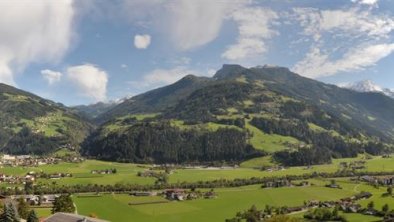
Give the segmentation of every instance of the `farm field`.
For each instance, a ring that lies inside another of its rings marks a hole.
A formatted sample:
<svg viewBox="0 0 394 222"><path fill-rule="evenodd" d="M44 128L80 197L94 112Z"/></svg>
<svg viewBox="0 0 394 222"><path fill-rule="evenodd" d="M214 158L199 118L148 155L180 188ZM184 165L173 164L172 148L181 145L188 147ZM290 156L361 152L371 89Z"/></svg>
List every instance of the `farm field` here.
<svg viewBox="0 0 394 222"><path fill-rule="evenodd" d="M142 177L138 177L137 173L144 170L148 165L125 164L123 163L108 162L95 160L87 160L81 163L63 163L52 165L44 165L37 167L4 167L0 169L1 172L5 174L17 175L22 176L31 171L50 173L71 173L74 177L57 179L39 179L39 182L46 183L51 183L55 181L58 185L88 184L103 184L103 185L119 183L142 184L150 184L154 182L154 178ZM102 175L100 174L91 174L91 170L100 170L111 169L113 168L117 169L117 174Z"/></svg>
<svg viewBox="0 0 394 222"><path fill-rule="evenodd" d="M5 174L22 176L31 171L39 172L42 171L46 173L71 173L73 177L57 179L38 179L39 183L55 183L59 185L90 184L97 184L104 185L120 183L129 184L154 184L155 178L149 177L138 177L136 173L149 169L150 165L142 165L123 163L118 163L93 160L87 160L81 163L62 163L54 165L45 165L38 167L4 167L0 169L0 172ZM263 171L256 168L273 164L269 157L261 157L246 161L238 168L205 168L183 169L175 169L169 176L169 183L186 182L208 181L220 179L233 179L240 178L263 177L294 175L310 174L314 172L321 172L332 173L338 171L340 162L350 162L361 159L361 157L356 158L336 159L330 164L320 165L316 165L309 167L291 167L275 171ZM361 171L374 172L383 171L390 172L394 172L394 158L373 157L372 159L366 160L365 168ZM106 175L96 174L91 174L91 170L98 170L111 169L116 168L118 173Z"/></svg>
<svg viewBox="0 0 394 222"><path fill-rule="evenodd" d="M203 199L179 202L175 201L166 203L138 205L129 206L128 203L142 200L147 201L151 198L152 201L157 201L157 197L133 197L126 194L108 194L100 197L84 198L73 197L79 213L87 215L93 213L97 215L101 218L120 222L129 221L131 217L135 221L161 221L165 222L172 221L223 221L234 216L236 212L248 209L254 204L261 210L265 205L284 206L295 206L302 205L305 200L335 200L352 195L360 190L366 190L375 189L366 185L350 183L351 182L345 179L338 182L344 189L337 189L327 188L323 186L328 181L318 180L310 180L317 185L308 187L290 187L284 188L262 189L259 185L247 186L236 188L226 188L214 189L218 196L216 199ZM345 214L349 221L374 221L375 217L369 217L357 214ZM378 190L376 193L382 192L384 190Z"/></svg>

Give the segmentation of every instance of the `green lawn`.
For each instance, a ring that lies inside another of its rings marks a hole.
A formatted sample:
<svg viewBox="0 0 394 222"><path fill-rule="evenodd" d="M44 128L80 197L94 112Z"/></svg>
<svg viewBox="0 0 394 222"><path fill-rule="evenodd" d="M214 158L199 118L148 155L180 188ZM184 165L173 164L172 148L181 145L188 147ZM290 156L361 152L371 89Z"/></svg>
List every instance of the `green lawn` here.
<svg viewBox="0 0 394 222"><path fill-rule="evenodd" d="M249 123L247 121L246 124L246 128L250 131L251 131L253 135L251 139L250 140L251 145L252 145L257 149L266 151L270 153L288 148L289 147L285 144L287 143L294 144L299 143L299 141L293 137L283 136L275 134L267 134L263 132Z"/></svg>
<svg viewBox="0 0 394 222"><path fill-rule="evenodd" d="M261 189L259 185L236 188L224 188L215 190L218 195L218 199L202 199L190 201L164 203L160 204L154 204L138 205L128 206L129 202L135 201L140 197L132 197L125 194L113 195L105 195L101 197L89 198L81 198L73 197L80 214L88 215L91 213L95 213L101 218L119 222L126 221L143 221L147 222L152 221L172 221L176 222L181 221L199 221L223 221L227 218L233 217L237 211L243 210L248 208L254 204L259 208L263 208L266 204L280 206L286 205L291 206L302 205L304 200L318 199L321 200L335 200L352 194L355 192L347 190L331 189L323 187L300 187L269 189Z"/></svg>
<svg viewBox="0 0 394 222"><path fill-rule="evenodd" d="M145 170L148 165L141 165L144 167L138 167L140 165L109 162L93 160L88 160L81 163L62 163L54 165L45 165L38 167L31 167L27 168L19 167L5 167L1 169L1 173L16 175L24 175L30 171L50 173L60 172L63 173L70 173L74 176L70 178L64 178L56 180L50 179L39 179L38 182L47 183L55 182L60 185L79 184L104 184L102 185L119 183L142 184L154 184L154 178L140 177L137 176L137 172ZM91 170L98 170L109 169L116 168L117 170L117 174L104 175L90 174Z"/></svg>

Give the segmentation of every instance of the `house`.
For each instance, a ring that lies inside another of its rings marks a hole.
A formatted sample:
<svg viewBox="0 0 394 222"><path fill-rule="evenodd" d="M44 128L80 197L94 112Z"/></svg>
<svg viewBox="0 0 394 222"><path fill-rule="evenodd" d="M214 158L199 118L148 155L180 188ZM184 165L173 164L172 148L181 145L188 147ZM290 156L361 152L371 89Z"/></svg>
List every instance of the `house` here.
<svg viewBox="0 0 394 222"><path fill-rule="evenodd" d="M367 199L373 196L372 195L370 192L361 192L361 193L354 195L353 198L355 200Z"/></svg>
<svg viewBox="0 0 394 222"><path fill-rule="evenodd" d="M214 191L211 191L204 193L204 198L207 199L212 199L217 197L216 193Z"/></svg>
<svg viewBox="0 0 394 222"><path fill-rule="evenodd" d="M68 213L63 213L59 212L50 216L43 220L45 222L110 222L108 221L89 217L81 215Z"/></svg>
<svg viewBox="0 0 394 222"><path fill-rule="evenodd" d="M371 176L365 175L366 176L362 176L361 175L360 180L366 182L373 184L377 183L378 182L376 178Z"/></svg>
<svg viewBox="0 0 394 222"><path fill-rule="evenodd" d="M40 197L41 199L41 204L52 204L59 195L47 194L49 195L44 195Z"/></svg>
<svg viewBox="0 0 394 222"><path fill-rule="evenodd" d="M38 205L40 203L40 199L39 196L35 195L14 195L16 196L12 196L11 199L16 200L17 200L21 198L25 200L24 201L31 205Z"/></svg>
<svg viewBox="0 0 394 222"><path fill-rule="evenodd" d="M284 179L279 179L281 180L268 181L264 182L262 186L262 188L275 188L284 187L288 187L292 185L290 180Z"/></svg>
<svg viewBox="0 0 394 222"><path fill-rule="evenodd" d="M386 178L381 178L379 181L381 184L391 186L389 185L394 185L394 177L384 177Z"/></svg>
<svg viewBox="0 0 394 222"><path fill-rule="evenodd" d="M167 199L172 200L177 200L181 201L185 199L185 195L186 195L184 190L182 189L169 189L164 192Z"/></svg>

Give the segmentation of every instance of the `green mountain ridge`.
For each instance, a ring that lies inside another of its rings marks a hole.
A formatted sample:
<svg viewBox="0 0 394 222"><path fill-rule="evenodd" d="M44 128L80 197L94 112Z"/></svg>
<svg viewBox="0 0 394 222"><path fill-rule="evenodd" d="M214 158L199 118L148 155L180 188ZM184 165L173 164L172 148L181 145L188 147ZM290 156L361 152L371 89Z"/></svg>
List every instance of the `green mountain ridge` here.
<svg viewBox="0 0 394 222"><path fill-rule="evenodd" d="M48 100L42 98L35 95L4 84L0 84L0 149L2 152L16 154L43 154L48 153L60 148L79 149L81 143L94 127L82 118L77 115L71 110L61 104Z"/></svg>
<svg viewBox="0 0 394 222"><path fill-rule="evenodd" d="M82 149L84 155L92 156L102 159L129 162L200 162L205 160L214 161L235 161L269 153L283 163L290 165L304 165L328 162L331 157L351 157L363 152L375 154L391 152L393 139L394 115L389 111L394 109L394 100L379 93L360 93L303 77L292 72L288 68L267 66L247 68L237 65L225 65L212 78L187 76L175 83L131 98L98 117L96 121L103 123L85 142ZM226 143L233 138L240 138L236 147ZM220 135L222 143L216 138ZM174 143L168 141L179 141Z"/></svg>

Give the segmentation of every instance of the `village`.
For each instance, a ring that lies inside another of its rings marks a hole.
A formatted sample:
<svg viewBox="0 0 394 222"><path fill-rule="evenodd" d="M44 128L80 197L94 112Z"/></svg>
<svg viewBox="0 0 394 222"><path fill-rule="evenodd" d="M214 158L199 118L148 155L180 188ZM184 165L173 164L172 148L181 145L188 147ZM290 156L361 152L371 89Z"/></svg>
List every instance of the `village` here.
<svg viewBox="0 0 394 222"><path fill-rule="evenodd" d="M58 164L62 162L79 163L85 161L85 159L81 157L77 156L52 157L52 156L45 157L45 156L20 155L11 155L5 154L1 156L0 157L0 166L3 167L15 167L19 166L24 167L35 167L45 165Z"/></svg>

